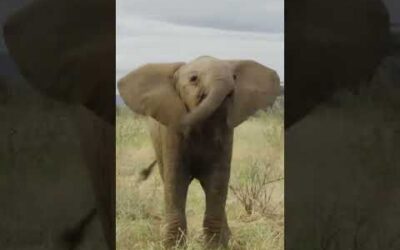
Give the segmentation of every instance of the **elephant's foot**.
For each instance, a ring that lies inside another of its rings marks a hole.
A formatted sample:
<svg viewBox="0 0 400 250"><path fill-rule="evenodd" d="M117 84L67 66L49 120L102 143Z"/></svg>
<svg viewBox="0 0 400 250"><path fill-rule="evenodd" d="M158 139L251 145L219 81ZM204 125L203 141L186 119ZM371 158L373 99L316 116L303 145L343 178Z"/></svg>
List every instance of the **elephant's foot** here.
<svg viewBox="0 0 400 250"><path fill-rule="evenodd" d="M222 247L226 248L228 245L229 240L231 233L227 223L225 219L217 219L207 218L206 220L205 218L203 225L206 245L211 248L217 248Z"/></svg>
<svg viewBox="0 0 400 250"><path fill-rule="evenodd" d="M184 246L186 242L186 236L187 230L186 223L185 219L179 218L177 219L169 219L167 223L165 232L164 241L164 246L167 250L176 246Z"/></svg>

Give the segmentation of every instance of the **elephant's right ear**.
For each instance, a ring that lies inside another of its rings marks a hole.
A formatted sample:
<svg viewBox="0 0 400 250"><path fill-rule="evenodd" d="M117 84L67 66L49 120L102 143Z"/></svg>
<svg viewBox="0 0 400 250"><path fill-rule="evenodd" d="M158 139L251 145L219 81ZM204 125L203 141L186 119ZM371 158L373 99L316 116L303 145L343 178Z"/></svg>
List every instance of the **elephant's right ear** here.
<svg viewBox="0 0 400 250"><path fill-rule="evenodd" d="M187 112L183 102L179 97L173 85L174 83L174 73L185 63L159 63L155 64L147 64L133 71L118 81L118 87L121 97L130 109L136 113L152 117L164 125L169 126L178 126L182 116Z"/></svg>

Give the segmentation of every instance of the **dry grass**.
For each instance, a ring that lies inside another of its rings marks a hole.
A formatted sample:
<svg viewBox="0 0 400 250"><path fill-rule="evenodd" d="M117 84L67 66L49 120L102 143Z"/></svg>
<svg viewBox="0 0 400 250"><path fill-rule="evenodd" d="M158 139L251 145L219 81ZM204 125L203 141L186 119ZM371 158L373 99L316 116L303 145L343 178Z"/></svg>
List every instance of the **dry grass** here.
<svg viewBox="0 0 400 250"><path fill-rule="evenodd" d="M232 165L232 172L226 210L232 234L230 249L283 249L283 104L281 98L269 112L260 112L238 127L235 131L235 138ZM116 129L117 147L117 249L162 249L163 211L163 192L161 180L156 170L147 181L138 184L137 179L141 170L153 161L154 156L144 118L135 116L125 108L119 108L117 115L117 125ZM188 234L188 249L201 249L202 222L204 211L204 194L198 182L194 180L189 189L187 208ZM247 203L251 203L251 213L248 207Z"/></svg>

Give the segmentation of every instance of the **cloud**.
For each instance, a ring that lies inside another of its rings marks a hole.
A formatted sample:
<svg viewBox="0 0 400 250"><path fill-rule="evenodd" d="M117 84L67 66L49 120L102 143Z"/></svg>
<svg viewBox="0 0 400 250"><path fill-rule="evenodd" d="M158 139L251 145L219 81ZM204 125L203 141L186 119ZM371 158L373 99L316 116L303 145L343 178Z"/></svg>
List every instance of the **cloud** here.
<svg viewBox="0 0 400 250"><path fill-rule="evenodd" d="M224 59L252 59L277 70L282 79L284 66L283 59L284 51L283 34L272 34L257 32L247 32L188 26L180 25L142 18L131 15L129 18L119 19L117 23L117 79L142 64L150 62L164 62L189 61L201 55L209 55Z"/></svg>
<svg viewBox="0 0 400 250"><path fill-rule="evenodd" d="M252 31L271 32L278 33L284 31L284 0L254 0L250 1L236 0L221 0L217 1L211 0L194 1L180 0L169 0L171 1L159 0L148 1L146 0L119 0L117 3L117 16L124 16L135 15L141 17L180 24L204 27L211 27L228 30Z"/></svg>
<svg viewBox="0 0 400 250"><path fill-rule="evenodd" d="M283 81L284 71L284 0L254 0L250 1L234 0L204 0L200 1L172 0L168 1L162 0L117 0L117 80L121 77L140 65L151 62L164 62L189 61L201 55L208 55L223 59L253 59L276 70Z"/></svg>

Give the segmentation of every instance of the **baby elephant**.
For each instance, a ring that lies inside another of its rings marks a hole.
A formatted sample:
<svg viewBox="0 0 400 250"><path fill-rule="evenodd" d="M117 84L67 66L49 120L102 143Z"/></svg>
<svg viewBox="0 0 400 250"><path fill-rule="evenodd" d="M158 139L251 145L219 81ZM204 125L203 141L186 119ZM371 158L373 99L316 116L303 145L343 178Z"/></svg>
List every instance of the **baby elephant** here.
<svg viewBox="0 0 400 250"><path fill-rule="evenodd" d="M166 230L165 241L165 247L172 247L180 240L187 229L185 211L187 193L189 184L195 178L200 182L206 196L206 209L203 224L206 241L213 246L227 246L230 234L225 209L229 181L234 128L257 110L271 106L280 92L280 79L275 71L254 61L248 60L222 60L207 56L202 56L188 63L165 63L147 64L133 71L118 82L119 91L124 101L134 112L151 117L149 122L152 140L164 188Z"/></svg>

